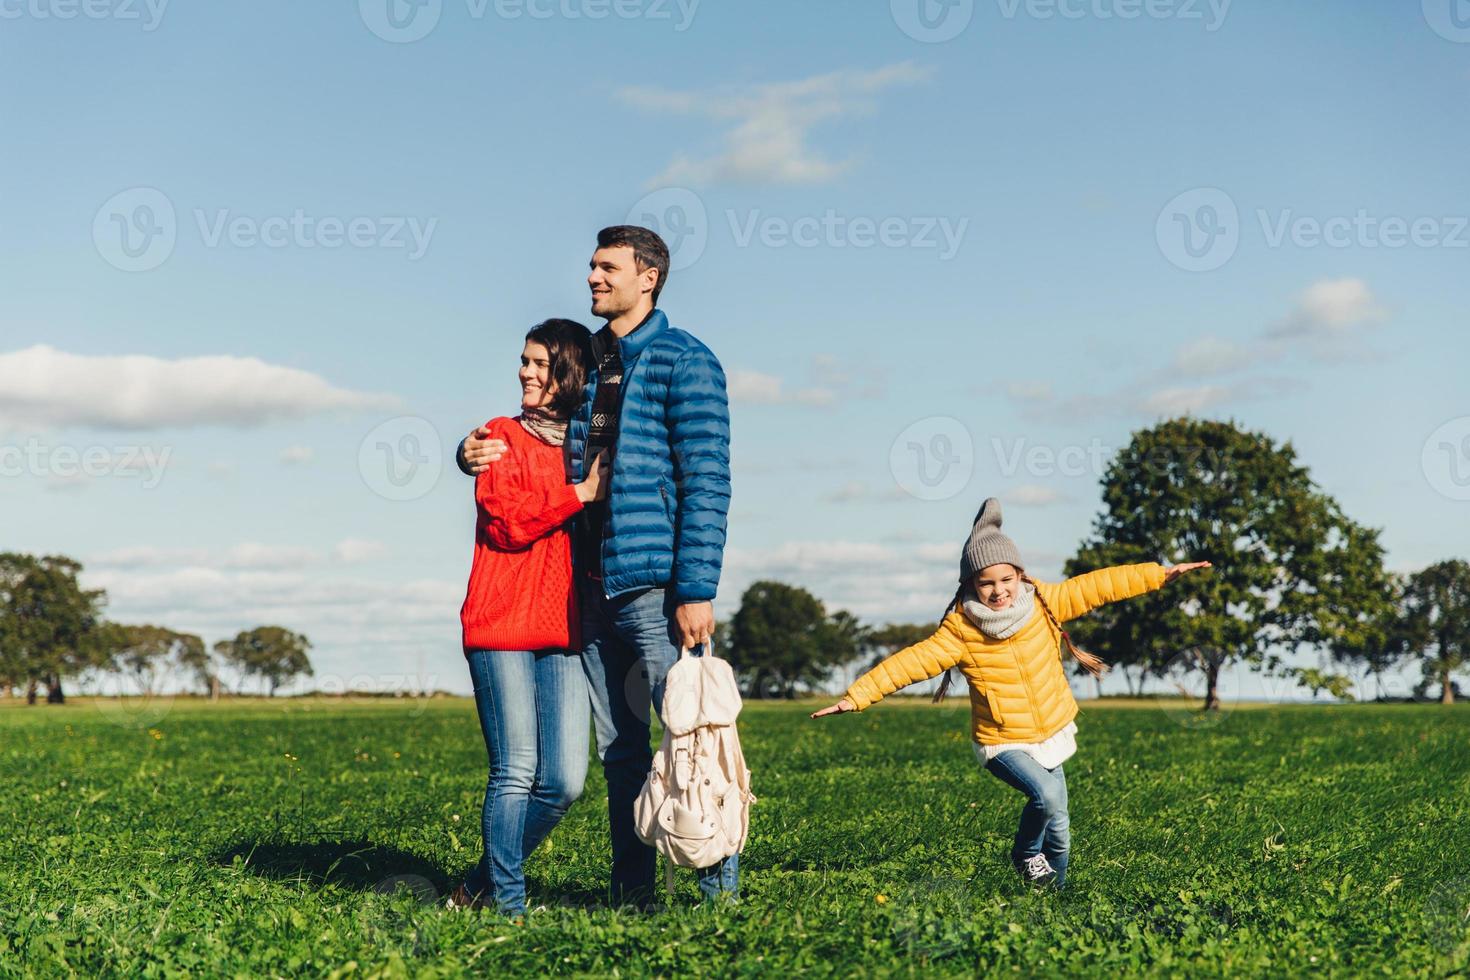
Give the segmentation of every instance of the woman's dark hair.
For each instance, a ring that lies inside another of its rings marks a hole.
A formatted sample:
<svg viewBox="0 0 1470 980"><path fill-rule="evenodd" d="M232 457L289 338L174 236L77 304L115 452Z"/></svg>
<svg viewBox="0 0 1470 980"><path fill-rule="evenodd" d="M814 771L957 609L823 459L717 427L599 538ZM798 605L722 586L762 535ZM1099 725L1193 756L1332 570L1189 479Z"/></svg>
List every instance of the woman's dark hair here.
<svg viewBox="0 0 1470 980"><path fill-rule="evenodd" d="M576 321L554 318L538 323L526 335L526 341L536 343L546 348L549 362L549 383L555 390L548 409L558 417L569 418L581 407L588 374L593 364L589 329Z"/></svg>

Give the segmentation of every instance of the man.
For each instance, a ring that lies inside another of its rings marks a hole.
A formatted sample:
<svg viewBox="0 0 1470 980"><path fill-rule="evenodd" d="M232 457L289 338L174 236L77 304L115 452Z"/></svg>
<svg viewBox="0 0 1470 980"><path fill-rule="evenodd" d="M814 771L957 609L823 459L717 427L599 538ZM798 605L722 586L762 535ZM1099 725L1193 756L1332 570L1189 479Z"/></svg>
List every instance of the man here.
<svg viewBox="0 0 1470 980"><path fill-rule="evenodd" d="M599 231L588 277L593 313L607 322L593 337L594 364L583 405L568 426L565 456L571 481L583 480L587 459L608 454L612 481L605 501L585 508L575 529L575 565L582 619L583 664L590 686L598 752L607 780L613 858L611 892L614 903L650 903L655 889L655 852L636 837L632 807L651 766L649 700L661 711L666 675L682 649L708 643L715 627L712 607L722 566L730 495L728 398L723 370L713 353L689 333L672 327L656 305L670 267L667 246L655 232L637 226L615 226ZM708 898L738 892L738 854L698 873L700 888ZM505 450L477 430L460 445L460 468L479 473Z"/></svg>

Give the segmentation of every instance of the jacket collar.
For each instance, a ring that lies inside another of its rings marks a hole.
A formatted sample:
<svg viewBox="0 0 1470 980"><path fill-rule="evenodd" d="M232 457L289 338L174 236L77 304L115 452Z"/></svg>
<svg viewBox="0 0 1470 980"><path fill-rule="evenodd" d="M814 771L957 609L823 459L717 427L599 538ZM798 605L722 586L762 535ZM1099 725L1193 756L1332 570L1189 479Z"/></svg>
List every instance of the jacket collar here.
<svg viewBox="0 0 1470 980"><path fill-rule="evenodd" d="M636 359L649 344L660 334L669 329L667 318L660 310L654 309L641 324L626 336L620 339L620 355L625 362Z"/></svg>

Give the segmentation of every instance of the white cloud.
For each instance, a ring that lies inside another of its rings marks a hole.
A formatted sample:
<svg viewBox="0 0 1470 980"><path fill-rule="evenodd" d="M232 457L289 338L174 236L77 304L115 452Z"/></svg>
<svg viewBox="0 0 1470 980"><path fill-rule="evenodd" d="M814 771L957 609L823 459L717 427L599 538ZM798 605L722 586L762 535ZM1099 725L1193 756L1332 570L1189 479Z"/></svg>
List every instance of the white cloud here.
<svg viewBox="0 0 1470 980"><path fill-rule="evenodd" d="M782 378L760 372L744 370L731 370L728 375L727 384L731 400L752 404L765 405L798 404L817 407L832 405L837 400L836 392L829 388L818 386L807 386L788 391Z"/></svg>
<svg viewBox="0 0 1470 980"><path fill-rule="evenodd" d="M1013 503L1019 506L1043 506L1067 500L1067 497L1054 488L1035 484L1027 484L1014 487L1004 492L1004 499L1006 503Z"/></svg>
<svg viewBox="0 0 1470 980"><path fill-rule="evenodd" d="M1012 382L1006 385L1006 392L1013 399L1019 402L1049 402L1053 397L1053 389L1050 382L1040 381L1030 382Z"/></svg>
<svg viewBox="0 0 1470 980"><path fill-rule="evenodd" d="M330 566L305 569L231 567L191 563L187 554L173 552L178 563L164 564L162 554L151 555L152 565L126 567L92 560L83 575L83 584L108 591L108 616L118 622L148 622L198 634L209 644L259 625L279 625L305 634L314 645L310 655L316 676L304 682L307 687L400 689L426 687L467 693L470 686L460 647L459 609L464 597L464 581L421 579L381 582L335 574Z"/></svg>
<svg viewBox="0 0 1470 980"><path fill-rule="evenodd" d="M847 483L833 491L823 495L820 499L824 502L831 503L845 503L861 501L869 497L869 488L865 482L858 480Z"/></svg>
<svg viewBox="0 0 1470 980"><path fill-rule="evenodd" d="M620 94L627 103L651 112L700 116L728 124L719 152L703 157L679 156L659 175L648 183L652 187L687 184L740 183L808 184L829 181L845 171L851 162L832 160L809 145L810 131L821 122L871 110L871 97L888 88L927 80L933 72L906 62L870 71L844 70L794 81L743 86L729 86L699 91L678 91L635 86L623 89Z"/></svg>
<svg viewBox="0 0 1470 980"><path fill-rule="evenodd" d="M86 561L87 567L137 569L182 566L234 570L268 570L297 569L322 562L323 554L313 548L290 545L272 545L255 542L245 542L225 548L216 549L196 548L164 548L152 546L138 546L115 549L90 556Z"/></svg>
<svg viewBox="0 0 1470 980"><path fill-rule="evenodd" d="M330 412L390 408L399 403L393 396L340 389L311 372L268 363L255 358L224 355L168 359L142 355L87 355L66 353L42 344L0 355L0 426L33 427L85 426L107 429L136 430L207 425L250 426Z"/></svg>
<svg viewBox="0 0 1470 980"><path fill-rule="evenodd" d="M84 562L88 568L133 570L169 568L209 569L227 571L289 571L300 570L334 561L346 564L356 564L376 560L388 552L381 540L346 538L327 551L305 546L244 542L225 548L168 548L144 545L114 549L90 555Z"/></svg>
<svg viewBox="0 0 1470 980"><path fill-rule="evenodd" d="M387 553L387 548L382 542L374 540L358 539L345 539L333 547L333 558L340 562L353 564L371 561L384 557Z"/></svg>
<svg viewBox="0 0 1470 980"><path fill-rule="evenodd" d="M1170 387L1153 393L1143 398L1138 407L1146 414L1171 417L1202 412L1228 400L1234 391L1230 386L1214 384Z"/></svg>
<svg viewBox="0 0 1470 980"><path fill-rule="evenodd" d="M310 447L298 445L292 445L283 450L279 458L283 465L304 465L310 463L314 457L314 451Z"/></svg>
<svg viewBox="0 0 1470 980"><path fill-rule="evenodd" d="M1267 352L1260 346L1251 347L1229 340L1207 336L1191 341L1177 351L1170 369L1172 373L1195 377L1203 377L1234 372L1251 366L1262 360Z"/></svg>
<svg viewBox="0 0 1470 980"><path fill-rule="evenodd" d="M1354 277L1316 282L1299 295L1294 310L1269 332L1268 336L1291 339L1303 338L1324 340L1340 339L1358 329L1380 323L1386 314L1365 282Z"/></svg>

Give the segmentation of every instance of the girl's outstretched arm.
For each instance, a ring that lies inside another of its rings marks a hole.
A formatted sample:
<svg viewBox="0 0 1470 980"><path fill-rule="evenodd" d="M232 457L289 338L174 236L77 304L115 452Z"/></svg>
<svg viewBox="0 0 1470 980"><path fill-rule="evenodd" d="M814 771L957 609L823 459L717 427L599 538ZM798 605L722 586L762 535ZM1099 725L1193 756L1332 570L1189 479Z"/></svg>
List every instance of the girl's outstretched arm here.
<svg viewBox="0 0 1470 980"><path fill-rule="evenodd" d="M957 614L951 614L945 618L938 631L929 638L897 652L886 658L852 684L843 699L830 707L814 713L813 718L831 714L862 710L886 696L908 685L937 676L958 663L966 652L966 643L959 630Z"/></svg>
<svg viewBox="0 0 1470 980"><path fill-rule="evenodd" d="M1061 622L1067 622L1103 605L1140 595L1159 588L1191 570L1212 566L1209 561L1177 565L1167 568L1154 562L1117 566L1101 569L1071 578L1061 583L1035 583L1039 592Z"/></svg>

